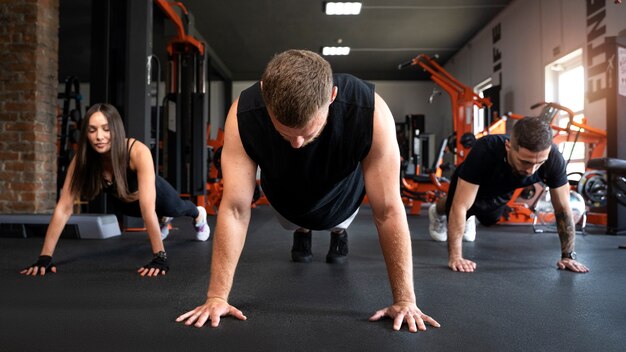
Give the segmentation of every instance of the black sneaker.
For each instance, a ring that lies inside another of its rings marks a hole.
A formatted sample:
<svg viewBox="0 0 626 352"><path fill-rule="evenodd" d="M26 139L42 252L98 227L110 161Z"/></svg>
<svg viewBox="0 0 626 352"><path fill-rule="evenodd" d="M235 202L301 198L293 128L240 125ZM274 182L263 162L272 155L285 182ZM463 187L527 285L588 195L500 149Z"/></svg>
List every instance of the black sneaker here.
<svg viewBox="0 0 626 352"><path fill-rule="evenodd" d="M330 248L328 253L326 257L326 262L333 264L341 264L345 263L347 259L348 249L348 238L347 231L343 230L342 232L331 232Z"/></svg>
<svg viewBox="0 0 626 352"><path fill-rule="evenodd" d="M295 231L294 234L293 244L291 252L292 257L292 261L299 262L308 263L312 261L311 243L311 239L312 231L306 232Z"/></svg>

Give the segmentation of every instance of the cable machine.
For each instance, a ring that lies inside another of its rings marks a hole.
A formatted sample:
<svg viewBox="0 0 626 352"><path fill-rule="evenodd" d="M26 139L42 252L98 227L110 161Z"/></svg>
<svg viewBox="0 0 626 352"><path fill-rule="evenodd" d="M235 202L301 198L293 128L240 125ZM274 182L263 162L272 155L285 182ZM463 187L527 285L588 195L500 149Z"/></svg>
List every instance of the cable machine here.
<svg viewBox="0 0 626 352"><path fill-rule="evenodd" d="M157 154L163 158L157 161L157 165L161 165L163 176L181 193L192 197L204 195L207 176L207 162L206 133L208 121L207 104L205 44L189 34L190 21L188 11L181 2L172 3L162 0L154 0L158 6L176 27L177 34L167 43L168 65L166 94L162 103L163 117L158 128L157 137L163 139L156 141L157 149L161 146L162 152ZM180 16L173 6L177 6L182 14Z"/></svg>

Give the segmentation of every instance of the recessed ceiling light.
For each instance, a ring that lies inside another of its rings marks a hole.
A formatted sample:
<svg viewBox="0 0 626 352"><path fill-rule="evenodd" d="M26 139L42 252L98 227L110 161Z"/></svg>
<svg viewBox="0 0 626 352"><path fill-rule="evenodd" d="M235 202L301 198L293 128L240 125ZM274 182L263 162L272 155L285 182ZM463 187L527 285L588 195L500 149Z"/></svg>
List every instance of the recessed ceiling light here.
<svg viewBox="0 0 626 352"><path fill-rule="evenodd" d="M322 49L322 53L324 56L341 55L348 55L350 51L350 47L323 47Z"/></svg>
<svg viewBox="0 0 626 352"><path fill-rule="evenodd" d="M357 15L361 12L362 3L360 2L324 2L325 13L328 15Z"/></svg>

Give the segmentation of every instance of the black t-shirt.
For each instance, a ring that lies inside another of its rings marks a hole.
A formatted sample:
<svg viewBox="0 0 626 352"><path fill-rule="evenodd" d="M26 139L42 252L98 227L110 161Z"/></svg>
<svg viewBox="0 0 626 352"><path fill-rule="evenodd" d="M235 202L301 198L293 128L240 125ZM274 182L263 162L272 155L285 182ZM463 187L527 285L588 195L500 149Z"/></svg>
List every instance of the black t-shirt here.
<svg viewBox="0 0 626 352"><path fill-rule="evenodd" d="M374 86L353 76L344 74L334 74L334 85L338 87L337 97L330 106L327 123L322 132L314 141L302 148L295 149L275 130L266 109L258 82L242 92L239 99L237 115L240 138L247 155L258 164L261 170L261 185L266 196L273 207L290 222L309 229L318 230L328 229L344 221L357 210L363 199L365 193L361 162L368 154L372 143L374 102Z"/></svg>
<svg viewBox="0 0 626 352"><path fill-rule="evenodd" d="M511 198L515 190L540 182L551 188L557 188L567 184L566 162L556 145L552 145L548 159L533 175L525 177L515 174L506 159L506 153L505 142L510 139L508 135L488 135L477 140L465 160L456 170L452 180L451 190L455 190L458 177L468 182L480 186L473 206L485 210L495 209L507 203Z"/></svg>

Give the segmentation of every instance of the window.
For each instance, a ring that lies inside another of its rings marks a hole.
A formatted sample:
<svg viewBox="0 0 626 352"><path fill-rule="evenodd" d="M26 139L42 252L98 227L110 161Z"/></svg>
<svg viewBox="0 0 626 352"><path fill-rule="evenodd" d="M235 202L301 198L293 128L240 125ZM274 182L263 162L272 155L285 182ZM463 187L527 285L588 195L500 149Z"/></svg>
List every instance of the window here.
<svg viewBox="0 0 626 352"><path fill-rule="evenodd" d="M568 108L574 112L574 121L582 123L584 115L584 98L585 90L584 71L582 53L582 49L579 49L545 66L545 101L557 103ZM569 139L566 132L559 132L567 141L559 143L559 149L568 163L567 170L568 174L574 172L585 172L585 165L586 145L582 142L575 142L575 133L570 133ZM561 127L567 127L569 122L569 115L563 111L559 111L558 115L554 118L553 123ZM572 131L576 131L576 127L572 127Z"/></svg>
<svg viewBox="0 0 626 352"><path fill-rule="evenodd" d="M474 108L473 131L475 134L483 131L490 126L485 126L485 114L487 109L485 108L480 109L474 105L473 110ZM474 92L482 98L484 98L484 91L492 87L493 85L491 77L481 82L474 87Z"/></svg>

